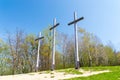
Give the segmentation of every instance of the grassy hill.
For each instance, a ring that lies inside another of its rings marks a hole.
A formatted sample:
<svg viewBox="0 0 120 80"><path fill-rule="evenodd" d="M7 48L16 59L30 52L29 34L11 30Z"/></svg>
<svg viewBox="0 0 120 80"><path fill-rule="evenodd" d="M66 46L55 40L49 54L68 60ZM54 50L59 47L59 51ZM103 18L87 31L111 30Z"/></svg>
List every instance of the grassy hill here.
<svg viewBox="0 0 120 80"><path fill-rule="evenodd" d="M108 66L104 67L93 67L89 68L87 67L82 69L89 70L93 70L97 71L102 70L110 70L110 72L108 73L104 73L90 76L86 77L80 77L68 79L65 80L120 80L120 66Z"/></svg>
<svg viewBox="0 0 120 80"><path fill-rule="evenodd" d="M63 69L52 71L46 71L36 72L25 74L12 75L8 76L0 76L0 80L120 80L120 67L118 66L105 66L103 67L83 67L78 70L76 70L73 68Z"/></svg>

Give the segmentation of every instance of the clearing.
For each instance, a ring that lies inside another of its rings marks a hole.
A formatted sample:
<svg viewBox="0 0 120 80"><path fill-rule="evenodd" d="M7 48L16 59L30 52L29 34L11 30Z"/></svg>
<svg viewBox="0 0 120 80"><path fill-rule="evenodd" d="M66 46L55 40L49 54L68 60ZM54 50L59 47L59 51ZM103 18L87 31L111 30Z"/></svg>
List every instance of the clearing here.
<svg viewBox="0 0 120 80"><path fill-rule="evenodd" d="M65 79L70 80L120 80L120 68L119 66L116 66L112 67L85 67L81 68L78 70L72 69L74 68L64 69L52 71L43 71L34 73L20 74L16 75L0 76L0 80L61 80ZM111 77L112 75L112 79ZM117 74L114 74L115 73Z"/></svg>

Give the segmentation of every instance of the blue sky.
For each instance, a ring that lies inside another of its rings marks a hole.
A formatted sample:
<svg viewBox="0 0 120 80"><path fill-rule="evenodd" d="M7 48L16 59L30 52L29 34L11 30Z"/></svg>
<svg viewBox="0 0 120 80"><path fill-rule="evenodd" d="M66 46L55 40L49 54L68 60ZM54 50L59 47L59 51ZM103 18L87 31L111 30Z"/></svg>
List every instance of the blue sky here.
<svg viewBox="0 0 120 80"><path fill-rule="evenodd" d="M84 16L85 18L84 20L78 23L78 27L79 26L85 29L89 32L93 33L99 37L105 45L106 43L107 45L108 41L111 41L116 49L119 50L120 46L120 36L119 38L120 30L120 0L0 0L0 38L5 38L6 36L6 31L10 31L11 32L15 31L16 27L20 29L26 30L24 31L28 33L38 34L38 32L44 30L48 25L52 25L53 23L53 18L56 18L58 23L59 21L61 25L57 28L58 31L67 33L68 34L73 34L73 27L71 26L67 26L67 23L73 20L73 12L76 11L78 15L78 17Z"/></svg>

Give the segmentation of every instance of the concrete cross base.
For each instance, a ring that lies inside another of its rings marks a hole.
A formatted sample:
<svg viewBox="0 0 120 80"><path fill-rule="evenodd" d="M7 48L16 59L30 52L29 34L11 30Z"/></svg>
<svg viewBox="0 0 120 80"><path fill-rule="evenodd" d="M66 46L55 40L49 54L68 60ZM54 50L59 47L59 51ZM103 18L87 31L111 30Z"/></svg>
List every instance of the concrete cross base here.
<svg viewBox="0 0 120 80"><path fill-rule="evenodd" d="M51 71L54 71L55 64L54 66L54 63L51 67Z"/></svg>
<svg viewBox="0 0 120 80"><path fill-rule="evenodd" d="M78 60L75 67L75 69L79 69L80 64Z"/></svg>

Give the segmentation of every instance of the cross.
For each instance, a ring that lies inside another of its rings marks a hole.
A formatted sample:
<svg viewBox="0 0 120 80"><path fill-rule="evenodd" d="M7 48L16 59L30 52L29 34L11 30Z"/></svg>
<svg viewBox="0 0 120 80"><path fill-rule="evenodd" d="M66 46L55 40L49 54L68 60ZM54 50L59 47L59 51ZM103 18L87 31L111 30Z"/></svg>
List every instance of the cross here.
<svg viewBox="0 0 120 80"><path fill-rule="evenodd" d="M84 17L78 18L77 20L77 14L78 13L74 12L74 21L73 21L67 24L70 25L74 24L75 36L75 69L79 69L80 64L79 66L79 60L78 47L78 40L77 27L77 22L78 22L84 19Z"/></svg>
<svg viewBox="0 0 120 80"><path fill-rule="evenodd" d="M40 45L40 40L44 38L43 35L41 38L41 33L40 31L39 36L37 39L34 40L37 41L38 39L38 51L37 56L36 67L36 71L38 71L39 67L39 61L40 63L39 58Z"/></svg>
<svg viewBox="0 0 120 80"><path fill-rule="evenodd" d="M56 23L56 19L54 19L53 26L54 27L52 27L48 30L53 30L53 37L52 50L52 58L51 71L53 71L55 66L55 29L59 24L60 23Z"/></svg>

